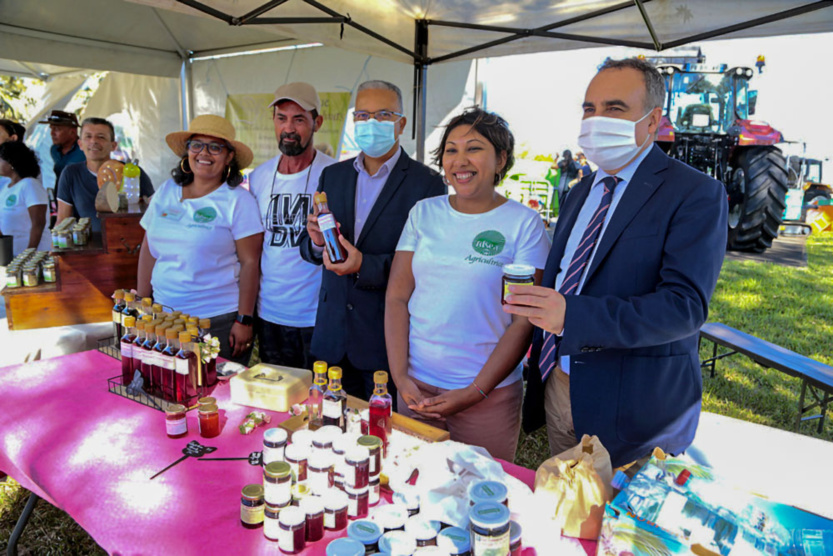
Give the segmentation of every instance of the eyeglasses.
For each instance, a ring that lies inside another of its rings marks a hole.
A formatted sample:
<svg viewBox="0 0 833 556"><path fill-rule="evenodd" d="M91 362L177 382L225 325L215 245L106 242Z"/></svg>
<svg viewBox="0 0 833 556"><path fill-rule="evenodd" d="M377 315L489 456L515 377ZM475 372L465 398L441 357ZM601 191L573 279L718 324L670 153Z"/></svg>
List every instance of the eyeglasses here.
<svg viewBox="0 0 833 556"><path fill-rule="evenodd" d="M367 121L372 118L378 121L394 121L404 116L404 114L399 113L387 110L380 110L375 112L361 111L354 111L353 117L354 121Z"/></svg>
<svg viewBox="0 0 833 556"><path fill-rule="evenodd" d="M200 154L207 146L209 154L216 155L222 154L228 147L224 144L215 142L207 143L197 140L188 140L186 144L189 151L194 154Z"/></svg>

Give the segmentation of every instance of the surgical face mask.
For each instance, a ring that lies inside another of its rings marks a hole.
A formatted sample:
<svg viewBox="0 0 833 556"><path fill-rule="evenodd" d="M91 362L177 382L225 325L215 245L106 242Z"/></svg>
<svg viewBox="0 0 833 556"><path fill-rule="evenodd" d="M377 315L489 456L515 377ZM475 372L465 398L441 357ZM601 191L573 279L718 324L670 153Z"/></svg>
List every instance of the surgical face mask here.
<svg viewBox="0 0 833 556"><path fill-rule="evenodd" d="M615 170L623 167L631 161L648 141L651 137L647 137L643 145L637 145L635 134L637 124L649 116L653 109L636 121L599 116L588 118L582 121L578 144L584 153L586 158L604 170Z"/></svg>
<svg viewBox="0 0 833 556"><path fill-rule="evenodd" d="M395 122L391 121L378 121L375 119L370 119L366 121L355 122L354 137L357 144L362 151L368 156L372 158L377 158L382 156L391 150L396 143L397 139L395 135Z"/></svg>

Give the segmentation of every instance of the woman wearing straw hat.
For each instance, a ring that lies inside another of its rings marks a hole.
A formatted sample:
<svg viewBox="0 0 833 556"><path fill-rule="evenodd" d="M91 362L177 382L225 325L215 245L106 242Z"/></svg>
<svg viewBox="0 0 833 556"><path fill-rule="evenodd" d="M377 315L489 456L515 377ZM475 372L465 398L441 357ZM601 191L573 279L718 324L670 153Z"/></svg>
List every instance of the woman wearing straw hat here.
<svg viewBox="0 0 833 556"><path fill-rule="evenodd" d="M167 134L166 143L181 160L169 179L158 189L141 221L146 233L141 249L138 271L138 293L143 296L152 296L158 302L188 314L211 319L211 334L220 340L220 356L248 365L253 337L251 322L257 296L263 230L255 198L247 190L238 187L243 180L241 170L251 164L253 157L251 149L235 139L235 129L224 117L203 115L192 119L188 130Z"/></svg>

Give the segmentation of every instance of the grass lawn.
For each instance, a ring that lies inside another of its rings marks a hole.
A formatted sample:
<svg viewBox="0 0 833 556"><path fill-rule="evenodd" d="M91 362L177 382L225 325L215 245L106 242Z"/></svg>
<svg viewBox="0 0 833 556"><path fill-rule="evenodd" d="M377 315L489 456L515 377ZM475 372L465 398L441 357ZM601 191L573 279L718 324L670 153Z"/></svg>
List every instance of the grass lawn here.
<svg viewBox="0 0 833 556"><path fill-rule="evenodd" d="M806 268L788 268L765 263L726 261L712 301L709 320L718 321L833 366L833 235L810 236L807 242L810 265ZM780 372L759 367L741 355L719 361L715 378L704 377L704 410L791 431L797 410L800 382ZM105 554L74 521L61 511L41 500L19 544L19 554L55 555L60 554ZM17 517L23 509L28 493L10 479L7 485L0 485L0 549L5 547ZM535 469L549 455L544 429L521 438L516 463ZM814 423L802 426L802 433L833 441L833 411L830 411L824 432L817 434ZM701 354L701 358L711 353L709 345Z"/></svg>

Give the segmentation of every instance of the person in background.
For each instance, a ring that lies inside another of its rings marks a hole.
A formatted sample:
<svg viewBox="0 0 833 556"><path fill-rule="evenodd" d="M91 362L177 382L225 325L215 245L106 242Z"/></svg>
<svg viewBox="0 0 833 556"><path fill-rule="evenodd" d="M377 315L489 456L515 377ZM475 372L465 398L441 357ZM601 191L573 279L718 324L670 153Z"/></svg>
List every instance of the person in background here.
<svg viewBox="0 0 833 556"><path fill-rule="evenodd" d="M503 265L515 263L534 267L535 283L539 283L550 245L541 219L535 211L500 195L495 188L514 163L514 137L502 117L474 107L451 119L433 156L456 194L420 200L411 211L396 250L387 291L385 317L385 333L391 372L398 390L398 412L449 431L453 440L486 448L492 456L513 462L520 430L523 389L521 362L530 344L533 327L525 317L512 317L501 310Z"/></svg>
<svg viewBox="0 0 833 556"><path fill-rule="evenodd" d="M101 223L95 208L95 198L99 189L97 178L98 171L105 162L111 159L110 155L117 147L114 126L106 119L91 117L84 120L81 126L81 136L79 143L85 155L85 161L67 166L62 173L57 185L58 212L56 224L71 216L90 218L92 230L98 233L101 229ZM140 178L140 195L146 199L153 195L154 189L148 174L142 170Z"/></svg>
<svg viewBox="0 0 833 556"><path fill-rule="evenodd" d="M271 105L279 155L257 167L249 176L250 189L257 201L265 230L261 261L260 286L255 327L261 362L311 370L310 348L320 289L322 267L303 260L300 254L300 242L308 214L312 211L313 199L323 169L336 161L313 147L314 135L323 122L320 100L314 86L296 81L277 88Z"/></svg>
<svg viewBox="0 0 833 556"><path fill-rule="evenodd" d="M53 168L56 179L55 184L59 182L63 170L70 164L85 162L85 155L78 143L79 138L78 133L79 124L76 114L53 109L47 118L38 122L40 124L48 124L50 128L50 134L53 144L50 151L54 164Z"/></svg>
<svg viewBox="0 0 833 556"><path fill-rule="evenodd" d="M172 178L164 182L152 200L140 223L146 232L141 248L138 266L138 294L193 316L211 319L210 333L220 340L220 356L248 366L253 340L253 315L258 294L259 268L263 238L263 231L256 200L248 190L238 187L243 180L242 170L252 163L253 153L249 147L235 139L236 131L227 119L212 115L200 115L191 120L188 130L171 133L166 136L166 143L180 159L179 165L172 170Z"/></svg>
<svg viewBox="0 0 833 556"><path fill-rule="evenodd" d="M318 225L318 206L307 220L307 227L301 241L301 257L324 268L311 350L315 358L343 368L343 388L348 393L368 400L373 391L373 373L377 370L388 370L384 325L385 292L397 242L412 207L421 199L444 194L447 189L437 173L409 157L399 145L399 138L406 125L401 91L396 85L383 81L368 81L359 86L354 110L355 138L362 152L355 158L334 164L322 172L319 189L327 194L329 208L340 227L340 241L347 254L346 262L332 263L324 250L324 237ZM395 395L393 384L389 384L391 393Z"/></svg>
<svg viewBox="0 0 833 556"><path fill-rule="evenodd" d="M563 207L565 197L569 189L569 184L578 177L579 168L570 150L564 150L561 157L556 163L561 171L560 176L558 193L559 207Z"/></svg>
<svg viewBox="0 0 833 556"><path fill-rule="evenodd" d="M10 141L17 141L22 142L25 134L25 127L18 123L8 119L0 119L0 144ZM4 187L9 184L10 180L6 177L0 176L0 187Z"/></svg>
<svg viewBox="0 0 833 556"><path fill-rule="evenodd" d="M591 167L584 153L580 151L576 155L576 160L579 166L579 170L578 179L580 180L584 178L589 176L592 172Z"/></svg>
<svg viewBox="0 0 833 556"><path fill-rule="evenodd" d="M0 234L13 236L13 254L16 255L28 248L48 251L51 247L51 237L46 226L47 212L47 193L38 178L40 174L39 162L35 153L21 141L10 140L0 144L0 175L8 181L0 187Z"/></svg>
<svg viewBox="0 0 833 556"><path fill-rule="evenodd" d="M531 352L524 412L524 429L530 433L545 422L552 456L575 446L583 435L597 435L608 451L614 468L644 458L656 447L677 455L691 445L699 420L703 391L697 340L721 269L726 247L728 208L723 184L667 155L654 143L665 97L665 81L652 63L636 58L606 61L586 89L579 143L589 160L600 167L569 193L556 227L541 286L512 286L505 312L526 317L537 327Z"/></svg>

